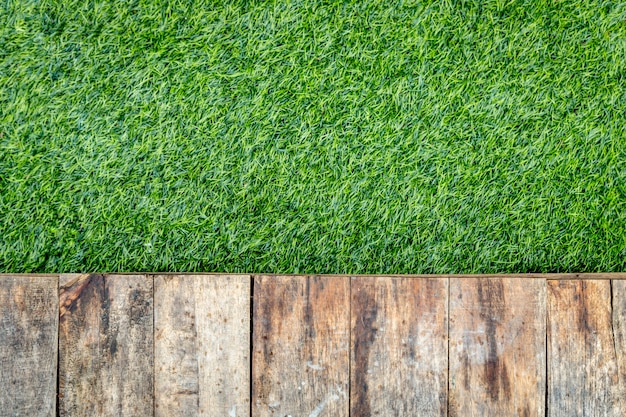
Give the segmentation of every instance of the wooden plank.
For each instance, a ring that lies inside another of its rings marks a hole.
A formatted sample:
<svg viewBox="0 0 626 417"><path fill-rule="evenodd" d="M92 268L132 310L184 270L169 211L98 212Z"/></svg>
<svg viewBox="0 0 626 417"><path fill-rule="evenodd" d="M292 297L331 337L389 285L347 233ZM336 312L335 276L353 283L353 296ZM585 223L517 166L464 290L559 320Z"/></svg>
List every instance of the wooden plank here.
<svg viewBox="0 0 626 417"><path fill-rule="evenodd" d="M190 276L161 275L155 277L155 416L221 416L238 417L249 416L250 340L250 304L251 284L249 276L212 276L208 275Z"/></svg>
<svg viewBox="0 0 626 417"><path fill-rule="evenodd" d="M449 410L450 416L545 416L545 369L546 365L545 346L546 282L541 280L491 279L468 280L464 279L452 279L450 283L450 369Z"/></svg>
<svg viewBox="0 0 626 417"><path fill-rule="evenodd" d="M56 399L58 314L58 277L31 277L23 276L4 276L0 278L0 416L40 416L51 417L55 415Z"/></svg>
<svg viewBox="0 0 626 417"><path fill-rule="evenodd" d="M447 416L448 352L447 331L448 279L430 279L418 280L407 278L360 278L352 278L351 289L351 415L364 417L375 416Z"/></svg>
<svg viewBox="0 0 626 417"><path fill-rule="evenodd" d="M89 275L62 276L60 282L59 387L59 416L153 416L153 278L139 275L122 276L93 274Z"/></svg>
<svg viewBox="0 0 626 417"><path fill-rule="evenodd" d="M320 416L347 417L349 413L348 389L349 385L349 278L306 276L290 277L261 276L254 279L253 331L252 416Z"/></svg>
<svg viewBox="0 0 626 417"><path fill-rule="evenodd" d="M617 362L619 382L618 387L621 394L619 402L623 407L626 406L626 375L626 281L615 280L611 281L612 309L612 313L613 339L615 347L615 353Z"/></svg>
<svg viewBox="0 0 626 417"><path fill-rule="evenodd" d="M580 281L552 281L548 283L548 388L549 392L548 405L548 415L553 416L621 416L625 415L623 386L620 382L613 333L610 281Z"/></svg>

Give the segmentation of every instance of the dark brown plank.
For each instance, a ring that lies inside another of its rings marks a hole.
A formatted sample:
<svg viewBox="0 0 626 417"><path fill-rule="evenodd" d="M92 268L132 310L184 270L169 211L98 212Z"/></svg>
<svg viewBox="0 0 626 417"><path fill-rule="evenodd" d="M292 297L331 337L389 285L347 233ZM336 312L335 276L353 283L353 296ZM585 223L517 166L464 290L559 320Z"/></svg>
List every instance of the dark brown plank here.
<svg viewBox="0 0 626 417"><path fill-rule="evenodd" d="M153 321L152 278L144 276L81 275L77 276L62 276L60 284L59 385L59 415L66 416L153 416Z"/></svg>
<svg viewBox="0 0 626 417"><path fill-rule="evenodd" d="M455 278L450 280L450 371L449 412L451 416L545 416L545 343L546 285L544 280L496 279L480 279L472 280Z"/></svg>
<svg viewBox="0 0 626 417"><path fill-rule="evenodd" d="M427 279L358 277L351 280L351 415L364 417L375 416L447 416L448 355L447 334L448 279Z"/></svg>
<svg viewBox="0 0 626 417"><path fill-rule="evenodd" d="M622 416L626 414L623 385L620 381L616 353L616 344L614 344L611 299L611 281L549 281L548 286L548 344L548 415L553 416Z"/></svg>
<svg viewBox="0 0 626 417"><path fill-rule="evenodd" d="M250 304L251 284L249 276L234 276L188 275L182 276L163 275L155 277L155 416L214 416L249 417L250 339Z"/></svg>
<svg viewBox="0 0 626 417"><path fill-rule="evenodd" d="M347 417L349 413L348 387L349 383L349 278L288 276L287 277L264 276L255 278L254 293L252 388L252 416L276 416Z"/></svg>
<svg viewBox="0 0 626 417"><path fill-rule="evenodd" d="M0 417L16 416L51 417L55 415L56 397L58 316L58 277L2 276L0 280Z"/></svg>

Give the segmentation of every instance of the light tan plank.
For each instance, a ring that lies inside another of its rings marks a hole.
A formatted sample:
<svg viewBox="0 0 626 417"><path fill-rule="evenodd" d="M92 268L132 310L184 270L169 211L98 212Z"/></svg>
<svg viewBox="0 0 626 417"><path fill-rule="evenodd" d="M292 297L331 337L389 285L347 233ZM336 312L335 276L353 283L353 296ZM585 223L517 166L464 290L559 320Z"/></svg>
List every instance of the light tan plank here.
<svg viewBox="0 0 626 417"><path fill-rule="evenodd" d="M451 416L545 416L545 397L546 367L545 346L546 282L541 280L497 279L480 279L472 280L455 278L450 281L450 396L449 412Z"/></svg>
<svg viewBox="0 0 626 417"><path fill-rule="evenodd" d="M549 345L548 356L548 416L622 416L626 414L624 406L624 392L619 376L613 333L611 303L611 281L549 281L548 286L548 341Z"/></svg>
<svg viewBox="0 0 626 417"><path fill-rule="evenodd" d="M0 417L16 416L51 417L55 415L56 399L58 314L58 277L2 276L0 280Z"/></svg>
<svg viewBox="0 0 626 417"><path fill-rule="evenodd" d="M162 275L155 278L155 416L217 416L240 417L249 416L250 340L250 306L251 284L249 276L232 276L188 275L182 276Z"/></svg>
<svg viewBox="0 0 626 417"><path fill-rule="evenodd" d="M152 278L143 276L82 275L78 276L62 276L60 284L59 383L59 416L153 416L153 321Z"/></svg>
<svg viewBox="0 0 626 417"><path fill-rule="evenodd" d="M252 416L278 416L347 417L349 413L348 389L349 385L349 279L329 277L286 277L264 276L255 278L254 291L252 401Z"/></svg>
<svg viewBox="0 0 626 417"><path fill-rule="evenodd" d="M448 357L447 334L448 279L368 278L352 278L351 289L351 415L364 417L375 416L447 416Z"/></svg>

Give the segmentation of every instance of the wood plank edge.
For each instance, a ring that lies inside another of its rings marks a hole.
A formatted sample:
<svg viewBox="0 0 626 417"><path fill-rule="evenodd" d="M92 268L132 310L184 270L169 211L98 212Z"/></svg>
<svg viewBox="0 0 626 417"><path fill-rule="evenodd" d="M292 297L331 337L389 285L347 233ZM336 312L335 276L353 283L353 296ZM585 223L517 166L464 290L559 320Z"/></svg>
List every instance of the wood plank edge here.
<svg viewBox="0 0 626 417"><path fill-rule="evenodd" d="M465 279L494 278L498 279L503 278L528 279L563 280L626 280L626 272L614 272L610 273L533 273L511 274L407 274L321 274L311 273L289 274L239 274L217 273L207 273L207 275L224 276L246 275L252 277L294 277L303 276L332 277L343 278L347 277L354 278L395 278L402 279L406 278L419 279L430 279L437 278L442 279L461 278ZM203 275L206 273L183 273L178 275ZM168 273L162 275L168 275Z"/></svg>
<svg viewBox="0 0 626 417"><path fill-rule="evenodd" d="M320 274L310 273L288 274L244 273L206 272L93 272L92 274L130 276L144 275L149 276L213 276L217 277L221 276L266 277L286 277L307 276L330 277L350 277L357 278L361 277L400 278L428 279L435 278L466 278L470 279L483 278L508 278L531 279L564 280L626 280L626 272L590 273L553 273L487 274ZM0 278L5 277L30 277L53 278L57 277L61 274L0 273Z"/></svg>

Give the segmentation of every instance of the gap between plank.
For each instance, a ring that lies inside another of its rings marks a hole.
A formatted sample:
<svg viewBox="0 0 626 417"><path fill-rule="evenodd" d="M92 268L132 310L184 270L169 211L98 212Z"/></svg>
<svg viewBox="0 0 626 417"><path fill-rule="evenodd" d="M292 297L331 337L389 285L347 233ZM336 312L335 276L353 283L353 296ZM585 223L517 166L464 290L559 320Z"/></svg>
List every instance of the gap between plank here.
<svg viewBox="0 0 626 417"><path fill-rule="evenodd" d="M153 330L152 353L153 371L152 375L153 383L153 396L152 400L153 404L153 417L157 416L156 415L156 359L155 355L156 333L156 322L155 318L156 312L155 286L155 275L147 275L147 277L152 279L152 306Z"/></svg>
<svg viewBox="0 0 626 417"><path fill-rule="evenodd" d="M545 368L544 371L545 372L544 387L545 391L543 395L544 397L544 402L543 406L544 410L544 416L548 417L548 388L549 390L548 381L548 372L550 371L549 360L548 355L550 350L548 347L549 340L548 339L548 326L550 326L550 305L548 283L547 278L544 282L544 301L546 304L546 311L544 315L545 323L545 329L544 334L545 340L544 344L545 354L544 356L546 359L544 363Z"/></svg>
<svg viewBox="0 0 626 417"><path fill-rule="evenodd" d="M253 333L254 327L254 293L255 275L250 275L250 291L249 314L250 315L249 322L249 389L249 417L252 417L253 409L253 353L254 355L253 346L253 341L254 337Z"/></svg>
<svg viewBox="0 0 626 417"><path fill-rule="evenodd" d="M451 282L450 278L447 278L447 313L446 311L447 317L447 394L446 398L447 404L447 417L451 416L450 415L450 379L451 381L450 372L450 288Z"/></svg>
<svg viewBox="0 0 626 417"><path fill-rule="evenodd" d="M60 307L61 309L60 300L60 275L57 275L57 345L56 352L57 356L56 377L56 403L55 416L58 417L60 416Z"/></svg>

